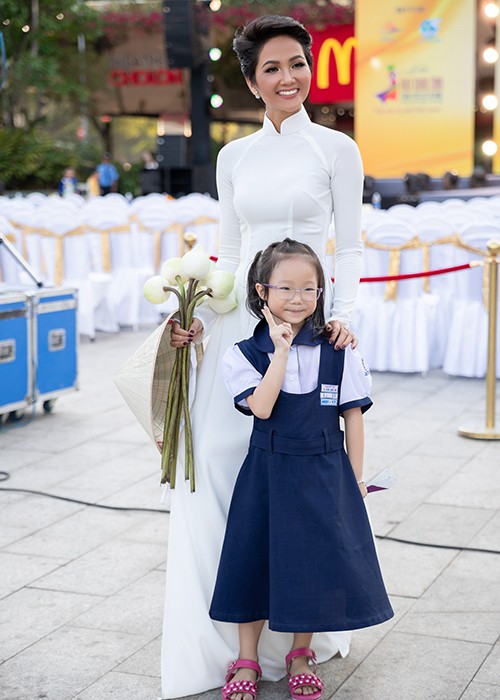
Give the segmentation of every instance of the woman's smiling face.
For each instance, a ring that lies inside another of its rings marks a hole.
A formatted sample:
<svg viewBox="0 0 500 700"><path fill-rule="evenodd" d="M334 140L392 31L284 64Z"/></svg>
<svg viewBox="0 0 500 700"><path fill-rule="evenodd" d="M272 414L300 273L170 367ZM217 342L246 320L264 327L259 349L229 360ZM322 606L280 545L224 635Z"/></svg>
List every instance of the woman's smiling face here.
<svg viewBox="0 0 500 700"><path fill-rule="evenodd" d="M307 63L303 49L300 43L291 37L284 35L279 35L267 41L261 49L256 68L254 82L247 80L247 84L253 92L257 90L266 106L268 117L275 123L280 122L287 117L299 111L309 92L311 81L311 71Z"/></svg>

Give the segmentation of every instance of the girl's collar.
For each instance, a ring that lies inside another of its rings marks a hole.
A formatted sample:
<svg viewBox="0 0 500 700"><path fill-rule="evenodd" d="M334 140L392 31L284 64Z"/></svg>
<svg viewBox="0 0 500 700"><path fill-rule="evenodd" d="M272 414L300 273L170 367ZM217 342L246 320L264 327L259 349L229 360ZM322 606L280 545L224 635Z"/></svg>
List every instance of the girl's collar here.
<svg viewBox="0 0 500 700"><path fill-rule="evenodd" d="M264 117L263 126L263 130L267 133L277 136L281 136L295 133L308 126L311 124L309 117L306 110L303 105L302 106L299 112L295 113L283 120L281 127L281 131L277 133L275 126L269 118L266 113Z"/></svg>

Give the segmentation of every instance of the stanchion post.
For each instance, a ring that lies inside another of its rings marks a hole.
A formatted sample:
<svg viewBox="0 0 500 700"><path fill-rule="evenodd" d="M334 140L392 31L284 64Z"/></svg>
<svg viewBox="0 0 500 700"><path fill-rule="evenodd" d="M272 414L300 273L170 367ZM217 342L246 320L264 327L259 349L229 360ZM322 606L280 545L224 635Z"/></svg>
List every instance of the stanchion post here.
<svg viewBox="0 0 500 700"><path fill-rule="evenodd" d="M489 287L488 300L488 338L486 384L486 424L484 429L459 428L458 432L461 436L477 439L488 439L495 440L500 439L500 431L495 429L496 374L496 353L497 323L498 273L500 246L500 241L490 240L487 245L489 254L486 260L488 267L488 283Z"/></svg>
<svg viewBox="0 0 500 700"><path fill-rule="evenodd" d="M189 252L194 247L197 242L197 236L192 233L188 232L184 234L183 239L186 244Z"/></svg>

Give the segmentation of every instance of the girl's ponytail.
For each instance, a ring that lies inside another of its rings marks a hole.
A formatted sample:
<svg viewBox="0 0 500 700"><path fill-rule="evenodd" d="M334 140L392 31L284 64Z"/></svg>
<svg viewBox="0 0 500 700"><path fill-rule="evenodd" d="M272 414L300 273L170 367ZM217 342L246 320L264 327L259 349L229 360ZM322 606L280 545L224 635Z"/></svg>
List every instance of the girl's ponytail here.
<svg viewBox="0 0 500 700"><path fill-rule="evenodd" d="M247 285L246 306L250 313L260 319L264 318L261 310L262 308L262 299L258 294L256 288L256 283L260 282L259 263L262 257L263 251L256 252L256 254L250 266L247 277Z"/></svg>

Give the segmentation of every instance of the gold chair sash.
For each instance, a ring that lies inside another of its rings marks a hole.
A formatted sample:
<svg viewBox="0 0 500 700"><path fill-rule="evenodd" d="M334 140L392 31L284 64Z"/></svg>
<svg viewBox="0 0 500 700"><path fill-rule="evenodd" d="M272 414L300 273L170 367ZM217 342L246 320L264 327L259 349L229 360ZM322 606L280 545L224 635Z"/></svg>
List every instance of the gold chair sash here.
<svg viewBox="0 0 500 700"><path fill-rule="evenodd" d="M375 249L389 252L388 276L396 276L400 274L401 256L402 251L414 249L421 247L421 240L416 236L399 246L395 246L381 243L377 243L368 239L365 240L365 246ZM385 301L395 300L397 296L397 280L390 280L386 282L384 298Z"/></svg>
<svg viewBox="0 0 500 700"><path fill-rule="evenodd" d="M154 267L155 271L159 271L161 263L161 239L164 234L178 234L179 257L183 255L185 250L184 231L184 227L179 223L173 223L161 229L146 226L139 221L136 222L140 231L149 233L153 235L154 257Z"/></svg>
<svg viewBox="0 0 500 700"><path fill-rule="evenodd" d="M89 233L95 233L100 235L100 239L103 267L104 272L109 273L112 271L112 262L111 245L109 236L113 233L130 233L130 225L119 225L105 228L101 228L90 226L86 228Z"/></svg>
<svg viewBox="0 0 500 700"><path fill-rule="evenodd" d="M64 243L66 238L78 235L84 235L85 230L83 226L79 226L59 234L58 234L53 231L43 228L38 229L37 231L41 236L54 239L55 243L54 279L55 286L59 286L63 283L64 277Z"/></svg>

